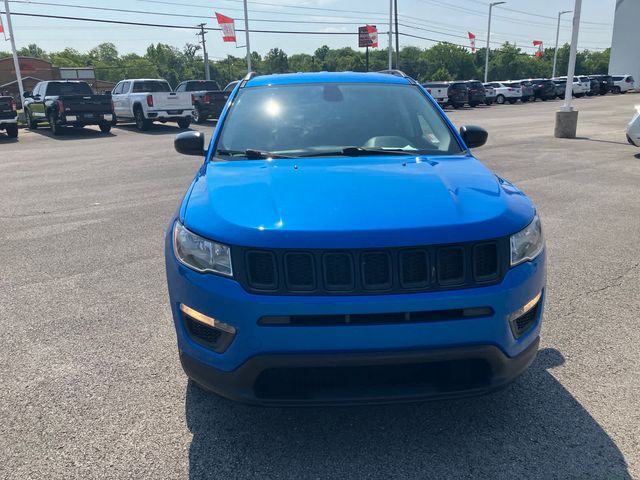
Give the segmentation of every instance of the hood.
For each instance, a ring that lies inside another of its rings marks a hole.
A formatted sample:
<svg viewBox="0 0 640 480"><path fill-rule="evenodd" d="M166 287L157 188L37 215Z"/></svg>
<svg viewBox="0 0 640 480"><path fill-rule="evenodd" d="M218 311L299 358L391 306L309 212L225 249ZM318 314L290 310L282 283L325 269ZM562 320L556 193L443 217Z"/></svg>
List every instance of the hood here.
<svg viewBox="0 0 640 480"><path fill-rule="evenodd" d="M532 204L519 190L499 178L473 157L461 155L449 157L352 157L216 162L206 163L194 181L190 194L182 210L182 218L188 228L205 237L233 245L279 248L356 248L391 247L450 243L494 238L511 234L525 227L535 214Z"/></svg>

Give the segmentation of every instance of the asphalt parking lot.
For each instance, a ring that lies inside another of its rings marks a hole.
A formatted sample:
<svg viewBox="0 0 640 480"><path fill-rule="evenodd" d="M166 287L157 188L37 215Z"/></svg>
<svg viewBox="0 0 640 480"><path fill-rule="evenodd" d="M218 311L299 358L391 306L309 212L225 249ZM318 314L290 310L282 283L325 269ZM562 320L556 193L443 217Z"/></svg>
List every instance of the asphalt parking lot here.
<svg viewBox="0 0 640 480"><path fill-rule="evenodd" d="M201 160L176 154L171 146L178 128L163 125L146 134L129 127L114 128L109 136L90 128L54 138L45 130L21 131L18 142L0 134L0 322L0 479L159 478L355 478L640 479L640 201L640 150L627 144L624 132L640 94L576 99L580 114L578 140L553 139L553 115L561 102L510 105L447 111L455 124L475 123L490 130L489 145L477 150L478 158L523 189L537 203L545 229L548 251L548 295L539 357L529 371L506 391L474 399L395 406L337 408L265 409L238 405L207 394L187 382L179 364L164 275L163 232ZM196 128L211 133L212 124Z"/></svg>

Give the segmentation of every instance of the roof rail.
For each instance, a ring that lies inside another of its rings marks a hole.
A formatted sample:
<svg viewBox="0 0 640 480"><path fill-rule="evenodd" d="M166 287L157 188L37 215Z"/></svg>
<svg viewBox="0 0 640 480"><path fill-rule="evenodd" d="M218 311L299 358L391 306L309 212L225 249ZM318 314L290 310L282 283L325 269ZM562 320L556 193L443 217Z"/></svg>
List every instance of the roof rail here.
<svg viewBox="0 0 640 480"><path fill-rule="evenodd" d="M250 71L252 72L248 72L242 80L240 84L240 88L244 88L247 82L254 78L258 76L258 73L254 71Z"/></svg>
<svg viewBox="0 0 640 480"><path fill-rule="evenodd" d="M385 69L387 70L382 70L377 73L379 73L388 74L404 78L417 85L417 81L402 71L397 69Z"/></svg>

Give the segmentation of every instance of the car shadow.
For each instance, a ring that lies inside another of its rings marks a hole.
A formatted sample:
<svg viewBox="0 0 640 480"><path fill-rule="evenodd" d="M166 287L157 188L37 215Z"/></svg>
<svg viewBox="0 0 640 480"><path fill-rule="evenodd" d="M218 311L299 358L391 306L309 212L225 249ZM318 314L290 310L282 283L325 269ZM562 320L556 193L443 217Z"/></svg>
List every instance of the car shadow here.
<svg viewBox="0 0 640 480"><path fill-rule="evenodd" d="M29 132L54 139L59 141L80 140L98 138L116 137L112 132L104 133L97 129L89 128L84 128L62 127L58 135L53 135L49 127L47 126L38 126L40 127L34 130L30 129Z"/></svg>
<svg viewBox="0 0 640 480"><path fill-rule="evenodd" d="M579 140L595 142L602 143L615 144L629 146L634 146L629 144L629 142L625 141L616 141L604 140L594 139L587 137L575 137L575 140Z"/></svg>
<svg viewBox="0 0 640 480"><path fill-rule="evenodd" d="M548 371L565 361L556 349L543 349L524 376L504 390L490 395L463 400L431 402L408 405L326 408L258 408L239 405L205 392L189 380L186 393L186 423L193 435L189 451L190 479L225 478L480 478L503 479L530 478L599 478L631 479L625 460L615 443L573 396Z"/></svg>
<svg viewBox="0 0 640 480"><path fill-rule="evenodd" d="M138 130L135 124L122 124L118 123L116 128L135 133L147 135L175 135L179 133L192 130L192 128L182 129L174 124L170 124L154 123L148 130L144 131Z"/></svg>

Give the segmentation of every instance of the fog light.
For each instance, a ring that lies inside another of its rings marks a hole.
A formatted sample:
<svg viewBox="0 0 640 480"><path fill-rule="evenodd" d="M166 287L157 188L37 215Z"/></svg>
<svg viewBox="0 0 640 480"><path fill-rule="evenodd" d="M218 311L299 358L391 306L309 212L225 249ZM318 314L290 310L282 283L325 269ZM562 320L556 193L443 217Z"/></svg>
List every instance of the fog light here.
<svg viewBox="0 0 640 480"><path fill-rule="evenodd" d="M183 313L187 315L193 319L210 327L235 335L236 331L235 327L225 323L219 321L214 318L205 315L183 304L180 304L180 309Z"/></svg>
<svg viewBox="0 0 640 480"><path fill-rule="evenodd" d="M183 315L184 323L186 329L191 339L195 342L204 347L219 353L225 352L234 339L237 331L235 327L203 314L183 304L180 304L180 309Z"/></svg>
<svg viewBox="0 0 640 480"><path fill-rule="evenodd" d="M538 307L542 296L542 292L540 292L532 299L521 308L511 314L508 319L514 336L515 338L519 338L535 324L538 313Z"/></svg>

